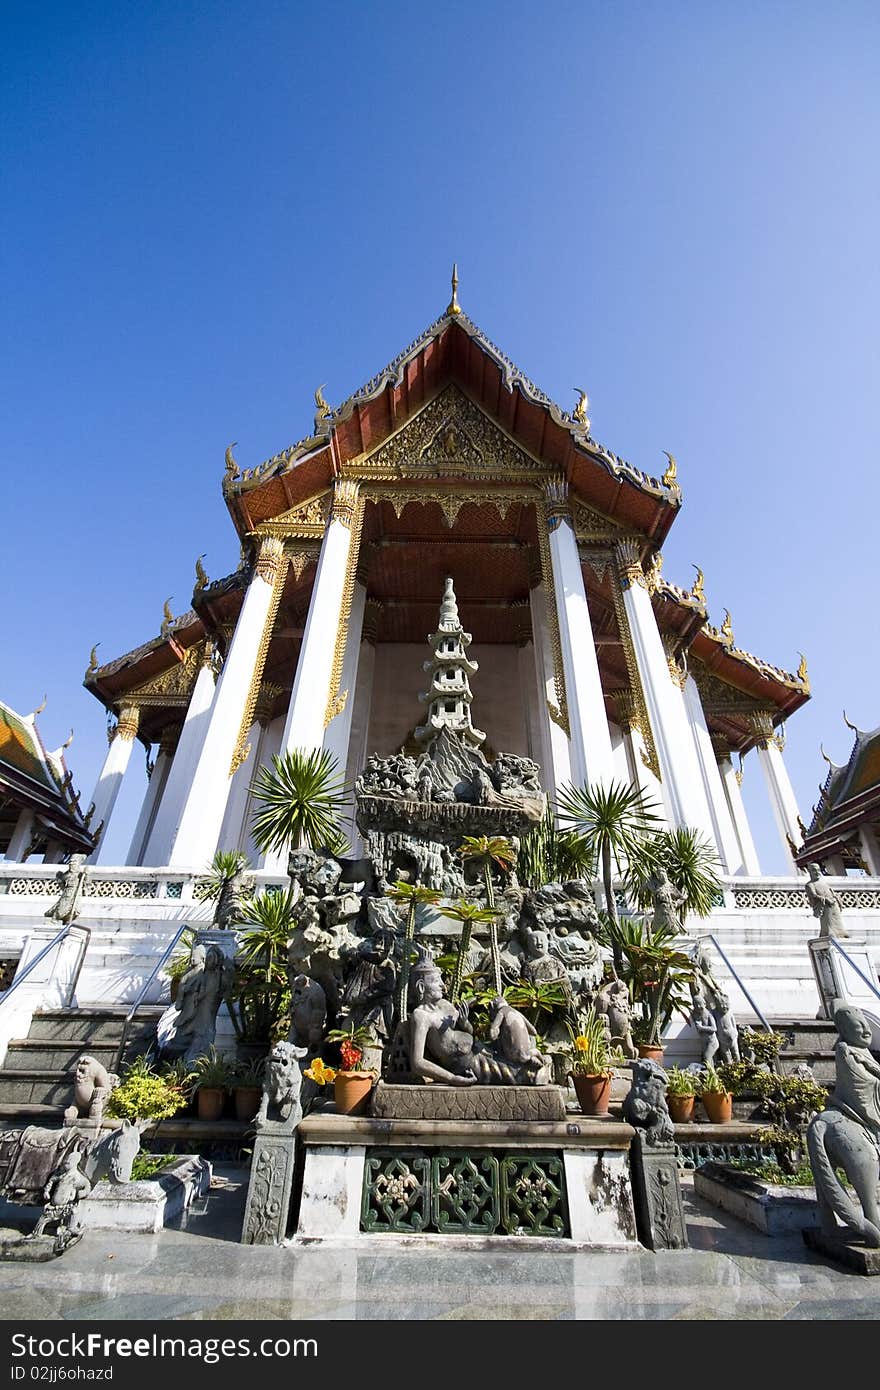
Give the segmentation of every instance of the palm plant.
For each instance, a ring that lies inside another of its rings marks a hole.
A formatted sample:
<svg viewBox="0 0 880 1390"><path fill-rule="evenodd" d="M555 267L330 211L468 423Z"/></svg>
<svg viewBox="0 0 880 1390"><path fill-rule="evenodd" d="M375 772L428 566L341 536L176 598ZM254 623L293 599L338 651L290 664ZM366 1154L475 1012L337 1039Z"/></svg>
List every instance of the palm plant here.
<svg viewBox="0 0 880 1390"><path fill-rule="evenodd" d="M673 928L661 928L653 932L650 924L642 918L632 918L612 926L612 943L616 942L622 961L621 974L626 981L633 1001L642 1005L645 1011L639 1041L659 1047L663 1030L675 1011L687 1016L692 1005L688 986L696 977L691 957L673 947L677 934Z"/></svg>
<svg viewBox="0 0 880 1390"><path fill-rule="evenodd" d="M242 851L226 851L218 850L214 855L209 868L207 879L203 881L202 890L205 900L215 900L220 898L225 887L244 869L248 867L248 858Z"/></svg>
<svg viewBox="0 0 880 1390"><path fill-rule="evenodd" d="M264 853L307 845L316 849L326 846L333 852L341 852L346 841L339 819L345 803L343 780L339 778L336 758L326 749L292 749L272 757L272 768L260 767L254 786L254 799L259 805L252 819L252 831L255 844Z"/></svg>
<svg viewBox="0 0 880 1390"><path fill-rule="evenodd" d="M716 852L709 840L691 826L662 830L641 842L629 859L627 871L627 892L641 908L648 908L651 903L651 891L647 883L659 867L665 870L670 882L683 895L680 907L681 920L683 925L689 913L701 918L707 917L715 906L723 886L717 871L720 867Z"/></svg>
<svg viewBox="0 0 880 1390"><path fill-rule="evenodd" d="M461 922L462 926L457 955L450 991L450 998L453 1003L458 1000L465 971L465 964L474 925L478 923L497 923L498 910L494 908L482 907L465 899L459 899L443 908L444 915Z"/></svg>
<svg viewBox="0 0 880 1390"><path fill-rule="evenodd" d="M592 877L595 867L595 856L582 836L573 831L561 829L557 824L552 808L548 807L541 821L521 839L517 863L517 877L526 888L536 888L550 882L563 882L573 879Z"/></svg>
<svg viewBox="0 0 880 1390"><path fill-rule="evenodd" d="M498 836L488 837L484 835L479 837L465 837L458 852L464 863L475 862L482 871L487 903L490 909L496 909L492 873L493 866L506 873L512 869L516 861L516 851L508 838ZM490 956L494 985L498 996L502 993L500 954L498 935L498 915L493 913L489 926Z"/></svg>
<svg viewBox="0 0 880 1390"><path fill-rule="evenodd" d="M241 1041L268 1043L285 1007L287 988L287 948L292 929L293 893L289 890L264 892L241 904L239 913L237 971L230 1011L237 1036Z"/></svg>
<svg viewBox="0 0 880 1390"><path fill-rule="evenodd" d="M593 863L600 866L608 915L613 928L619 921L613 886L613 868L621 872L623 864L636 856L642 844L659 820L653 803L647 802L639 789L627 783L613 781L606 784L562 787L557 797L556 808L560 823L573 831L584 840L592 856ZM620 970L623 959L612 939L615 972Z"/></svg>
<svg viewBox="0 0 880 1390"><path fill-rule="evenodd" d="M415 932L417 908L421 904L432 904L440 901L440 893L427 887L398 880L387 894L396 903L407 906L407 917L398 987L398 1017L402 1023L408 1016L408 989L411 966L412 948Z"/></svg>

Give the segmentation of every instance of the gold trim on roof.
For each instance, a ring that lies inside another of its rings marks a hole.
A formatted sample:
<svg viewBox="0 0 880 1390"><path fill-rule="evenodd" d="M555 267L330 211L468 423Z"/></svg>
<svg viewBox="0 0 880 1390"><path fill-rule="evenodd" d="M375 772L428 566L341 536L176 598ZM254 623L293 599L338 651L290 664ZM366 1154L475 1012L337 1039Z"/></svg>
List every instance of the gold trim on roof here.
<svg viewBox="0 0 880 1390"><path fill-rule="evenodd" d="M610 583L615 613L623 647L625 660L634 707L634 712L631 723L640 732L644 746L641 756L644 764L658 780L662 781L660 766L633 641L624 598L625 579L630 574L632 551L631 547L617 546L617 565L610 565ZM639 572L645 581L639 565Z"/></svg>
<svg viewBox="0 0 880 1390"><path fill-rule="evenodd" d="M272 573L271 578L272 590L254 665L240 725L229 768L229 776L233 775L248 757L252 747L246 739L253 724L269 648L286 578L288 556L282 545L280 558L272 548L276 538L269 537L263 540L260 559L265 557L267 564L271 561Z"/></svg>

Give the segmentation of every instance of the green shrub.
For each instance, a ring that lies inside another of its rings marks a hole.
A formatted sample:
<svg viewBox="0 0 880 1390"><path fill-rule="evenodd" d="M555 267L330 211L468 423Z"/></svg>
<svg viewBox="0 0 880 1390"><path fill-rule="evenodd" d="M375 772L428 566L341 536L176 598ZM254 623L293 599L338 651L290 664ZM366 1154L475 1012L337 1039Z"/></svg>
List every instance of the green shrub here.
<svg viewBox="0 0 880 1390"><path fill-rule="evenodd" d="M110 1094L104 1112L107 1117L135 1122L139 1120L159 1120L171 1117L187 1106L187 1096L176 1080L160 1074L145 1057L139 1057L127 1069L119 1086Z"/></svg>

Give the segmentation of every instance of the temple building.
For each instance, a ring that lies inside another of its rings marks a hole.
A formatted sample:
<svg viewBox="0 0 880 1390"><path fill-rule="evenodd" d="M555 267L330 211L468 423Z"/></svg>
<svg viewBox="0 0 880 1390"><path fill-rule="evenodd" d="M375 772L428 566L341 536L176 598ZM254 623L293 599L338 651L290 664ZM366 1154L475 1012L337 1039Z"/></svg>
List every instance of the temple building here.
<svg viewBox="0 0 880 1390"><path fill-rule="evenodd" d="M659 479L642 472L593 439L583 394L570 414L556 406L464 315L455 292L446 312L389 365L334 410L318 391L312 433L256 468L242 470L228 449L222 492L241 545L241 565L232 575L209 581L199 561L190 612L166 616L158 636L107 664L90 663L84 682L116 723L94 796L90 822L107 830L135 739L154 752L152 772L126 860L130 865L202 868L217 848L242 848L261 866L250 839L251 785L257 768L283 749L326 747L353 783L370 751L384 756L414 743L424 649L448 575L474 644L468 655L480 668L473 709L488 750L502 748L540 763L548 793L565 783L626 778L657 802L668 825L694 825L713 841L725 873L755 875L761 870L740 791L741 758L756 748L791 871L800 837L798 810L784 763L782 725L810 697L805 662L792 674L737 647L729 613L718 627L708 621L701 571L688 589L664 577L662 546L683 505L673 457Z"/></svg>
<svg viewBox="0 0 880 1390"><path fill-rule="evenodd" d="M42 855L44 862L57 864L73 853L91 853L96 841L83 817L63 753L70 741L53 752L46 751L35 722L43 706L24 717L0 701L0 852L10 862L23 862L30 856Z"/></svg>
<svg viewBox="0 0 880 1390"><path fill-rule="evenodd" d="M845 765L835 765L823 752L829 767L809 828L805 832L797 857L799 864L819 863L827 874L842 875L853 869L880 878L880 727L866 733L849 724L855 735L850 755Z"/></svg>

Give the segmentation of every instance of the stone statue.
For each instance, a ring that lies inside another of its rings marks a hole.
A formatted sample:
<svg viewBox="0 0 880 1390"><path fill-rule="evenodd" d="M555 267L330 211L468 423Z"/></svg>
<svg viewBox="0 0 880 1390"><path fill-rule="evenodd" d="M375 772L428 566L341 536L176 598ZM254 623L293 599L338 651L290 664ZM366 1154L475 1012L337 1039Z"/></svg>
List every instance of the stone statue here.
<svg viewBox="0 0 880 1390"><path fill-rule="evenodd" d="M69 1124L81 1118L87 1118L101 1124L105 1102L119 1083L118 1075L108 1072L102 1064L93 1057L83 1054L77 1061L75 1070L74 1089L74 1103L64 1111L65 1121Z"/></svg>
<svg viewBox="0 0 880 1390"><path fill-rule="evenodd" d="M80 1169L83 1153L79 1145L71 1145L52 1174L43 1191L44 1207L29 1237L34 1239L44 1234L48 1225L54 1226L59 1237L69 1237L77 1230L76 1211L81 1199L88 1196L92 1189L92 1184Z"/></svg>
<svg viewBox="0 0 880 1390"><path fill-rule="evenodd" d="M490 1042L498 1042L502 1055L506 1061L518 1065L533 1062L537 1071L544 1060L539 1053L535 1041L537 1031L530 1021L501 996L496 996L489 1004L491 1023L488 1037Z"/></svg>
<svg viewBox="0 0 880 1390"><path fill-rule="evenodd" d="M360 900L356 894L345 894L341 897L327 896L321 898L314 896L301 897L291 911L292 932L288 946L288 975L291 982L297 975L304 974L318 981L325 993L329 1015L336 1016L343 991L345 962L358 948L361 940L349 929L349 923L360 909ZM343 915L339 908L347 908L347 916Z"/></svg>
<svg viewBox="0 0 880 1390"><path fill-rule="evenodd" d="M608 1021L611 1042L614 1047L619 1047L627 1058L635 1059L638 1055L632 1036L632 1008L627 985L621 978L612 977L599 991L595 999L595 1006L597 1013L604 1015Z"/></svg>
<svg viewBox="0 0 880 1390"><path fill-rule="evenodd" d="M255 1129L260 1130L269 1125L281 1125L287 1131L293 1131L302 1118L301 1092L302 1078L299 1063L307 1054L307 1049L298 1047L288 1041L279 1041L274 1044L265 1064L264 1083L260 1105L254 1121Z"/></svg>
<svg viewBox="0 0 880 1390"><path fill-rule="evenodd" d="M298 885L304 897L322 898L335 893L343 873L342 864L326 851L317 852L307 848L301 848L290 852L288 860L288 877Z"/></svg>
<svg viewBox="0 0 880 1390"><path fill-rule="evenodd" d="M231 990L234 978L234 966L217 944L198 943L192 950L190 968L181 978L176 999L162 1015L157 1026L157 1039L160 1053L166 1056L181 1056L188 1062L208 1053L215 1040L217 1014L221 1003Z"/></svg>
<svg viewBox="0 0 880 1390"><path fill-rule="evenodd" d="M253 873L248 872L246 863L242 865L231 877L223 881L215 906L213 925L218 928L230 930L235 928L241 920L241 903L243 898L252 894L255 882Z"/></svg>
<svg viewBox="0 0 880 1390"><path fill-rule="evenodd" d="M731 1010L729 998L722 990L718 990L711 1010L716 1025L718 1058L721 1063L740 1062L739 1038L738 1030L734 1016Z"/></svg>
<svg viewBox="0 0 880 1390"><path fill-rule="evenodd" d="M411 977L415 1006L407 1023L410 1070L419 1078L456 1086L484 1085L543 1085L551 1083L552 1061L532 1048L526 1061L515 1062L496 1052L491 1045L478 1043L474 1039L465 1003L454 1004L445 998L441 973L427 952L423 952L413 967ZM512 1033L521 1033L519 1026L508 1022L508 1043L516 1048ZM505 1025L502 1019L498 1035Z"/></svg>
<svg viewBox="0 0 880 1390"><path fill-rule="evenodd" d="M665 869L659 866L648 879L646 884L651 894L653 905L652 932L656 933L659 929L669 930L680 935L686 932L680 913L680 908L686 897L671 882Z"/></svg>
<svg viewBox="0 0 880 1390"><path fill-rule="evenodd" d="M716 1022L706 1003L705 999L701 993L695 992L693 999L693 1004L690 1021L698 1035L701 1051L701 1060L704 1067L713 1065L719 1046Z"/></svg>
<svg viewBox="0 0 880 1390"><path fill-rule="evenodd" d="M342 994L344 1026L369 1027L380 1042L390 1041L393 1029L394 999L398 974L396 959L397 937L395 931L380 927L370 937L362 939L350 957L352 965L348 972Z"/></svg>
<svg viewBox="0 0 880 1390"><path fill-rule="evenodd" d="M328 1012L325 992L319 982L300 972L291 979L290 1027L287 1040L296 1046L314 1052L320 1047L327 1029Z"/></svg>
<svg viewBox="0 0 880 1390"><path fill-rule="evenodd" d="M71 924L77 916L78 904L90 872L86 865L87 855L80 853L71 855L65 870L56 876L61 889L59 899L44 913L45 917L65 925Z"/></svg>
<svg viewBox="0 0 880 1390"><path fill-rule="evenodd" d="M639 1059L630 1063L633 1075L632 1085L622 1104L622 1119L633 1127L644 1131L645 1141L650 1146L672 1142L674 1138L674 1127L669 1115L666 1099L667 1078L663 1067L651 1059Z"/></svg>
<svg viewBox="0 0 880 1390"><path fill-rule="evenodd" d="M819 865L815 863L809 863L808 868L809 878L804 890L814 916L819 920L820 926L819 935L820 939L829 937L846 938L849 934L844 927L842 913L839 902L833 890L824 880Z"/></svg>
<svg viewBox="0 0 880 1390"><path fill-rule="evenodd" d="M820 1213L822 1235L829 1241L843 1242L844 1236L835 1221L836 1217L855 1241L875 1249L880 1247L880 1065L870 1051L872 1031L863 1014L852 1006L838 1003L833 1016L839 1037L835 1048L836 1080L827 1108L810 1120L806 1139ZM857 1195L862 1210L840 1183L835 1169L842 1168Z"/></svg>

